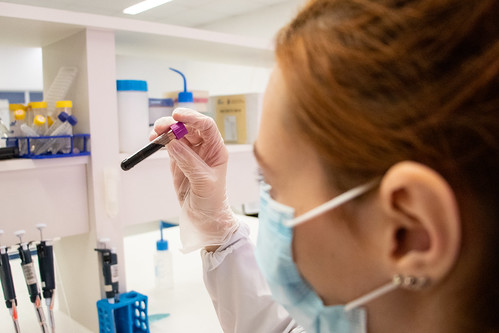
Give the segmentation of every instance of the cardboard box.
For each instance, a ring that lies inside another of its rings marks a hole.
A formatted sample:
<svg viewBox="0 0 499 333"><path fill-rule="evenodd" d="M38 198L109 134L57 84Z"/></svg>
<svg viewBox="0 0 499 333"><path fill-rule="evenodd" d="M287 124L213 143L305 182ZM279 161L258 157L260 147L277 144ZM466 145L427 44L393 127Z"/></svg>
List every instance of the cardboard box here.
<svg viewBox="0 0 499 333"><path fill-rule="evenodd" d="M249 94L214 96L210 97L210 109L214 116L217 126L223 137L225 142L229 144L251 144L256 140L262 107L263 94L259 93L249 93Z"/></svg>

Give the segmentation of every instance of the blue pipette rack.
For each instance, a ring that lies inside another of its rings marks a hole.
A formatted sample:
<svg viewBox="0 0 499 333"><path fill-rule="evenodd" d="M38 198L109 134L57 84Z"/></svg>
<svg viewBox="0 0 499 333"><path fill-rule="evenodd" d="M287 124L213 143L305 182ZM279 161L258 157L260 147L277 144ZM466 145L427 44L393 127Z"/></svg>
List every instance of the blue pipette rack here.
<svg viewBox="0 0 499 333"><path fill-rule="evenodd" d="M107 299L98 300L97 304L99 323L99 333L150 333L147 310L147 296L141 294L132 290L131 292L120 294L120 301L114 304L110 304Z"/></svg>

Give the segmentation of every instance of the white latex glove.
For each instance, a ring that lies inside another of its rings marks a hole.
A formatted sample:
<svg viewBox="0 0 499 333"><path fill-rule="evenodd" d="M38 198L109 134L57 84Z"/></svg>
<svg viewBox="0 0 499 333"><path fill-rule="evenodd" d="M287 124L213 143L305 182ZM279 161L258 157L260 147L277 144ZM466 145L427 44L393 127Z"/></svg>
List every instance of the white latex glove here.
<svg viewBox="0 0 499 333"><path fill-rule="evenodd" d="M174 140L166 146L171 159L171 169L175 188L181 208L180 223L180 236L184 252L188 252L208 246L215 246L223 244L238 227L239 223L229 206L226 190L226 174L228 158L228 153L220 133L213 119L193 110L184 108L177 108L173 113L172 117L166 117L157 120L154 126L154 131L151 135L151 141L160 133L164 133L176 121L183 122L189 132L180 140Z"/></svg>

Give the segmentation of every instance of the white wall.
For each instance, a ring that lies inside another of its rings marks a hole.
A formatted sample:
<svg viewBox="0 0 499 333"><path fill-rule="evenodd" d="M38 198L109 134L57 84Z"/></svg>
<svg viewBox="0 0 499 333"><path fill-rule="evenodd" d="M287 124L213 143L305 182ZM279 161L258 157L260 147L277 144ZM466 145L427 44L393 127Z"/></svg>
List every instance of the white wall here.
<svg viewBox="0 0 499 333"><path fill-rule="evenodd" d="M299 9L306 1L304 0L290 0L282 3L267 7L264 9L251 12L215 22L210 24L199 26L197 28L246 36L256 37L268 39L273 39L277 31L291 20L297 13Z"/></svg>
<svg viewBox="0 0 499 333"><path fill-rule="evenodd" d="M12 91L43 90L42 54L41 48L30 48L10 47L0 46L0 90Z"/></svg>
<svg viewBox="0 0 499 333"><path fill-rule="evenodd" d="M268 68L259 68L236 65L222 64L194 61L183 61L177 58L164 58L160 59L156 58L147 59L134 57L130 56L118 55L116 61L117 71L117 79L129 79L146 80L148 83L149 97L154 98L163 97L164 92L183 90L183 83L180 75L169 70L170 66L183 72L187 79L187 84L188 90L207 90L212 95L237 94L241 93L264 92L271 70Z"/></svg>

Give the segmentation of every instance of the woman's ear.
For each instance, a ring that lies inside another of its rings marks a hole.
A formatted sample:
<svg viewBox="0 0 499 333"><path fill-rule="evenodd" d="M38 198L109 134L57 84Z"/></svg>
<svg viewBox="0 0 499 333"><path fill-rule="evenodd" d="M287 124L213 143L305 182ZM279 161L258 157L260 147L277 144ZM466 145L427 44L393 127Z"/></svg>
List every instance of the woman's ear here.
<svg viewBox="0 0 499 333"><path fill-rule="evenodd" d="M454 265L461 245L461 227L457 204L453 190L442 176L427 166L415 162L405 161L392 166L382 179L380 186L380 198L383 211L393 223L390 224L391 243L389 249L388 258L395 274L409 275L429 278L432 283L437 283L447 275Z"/></svg>

